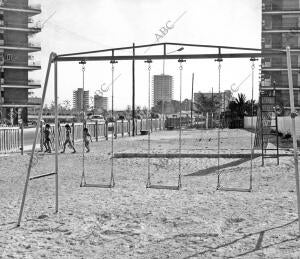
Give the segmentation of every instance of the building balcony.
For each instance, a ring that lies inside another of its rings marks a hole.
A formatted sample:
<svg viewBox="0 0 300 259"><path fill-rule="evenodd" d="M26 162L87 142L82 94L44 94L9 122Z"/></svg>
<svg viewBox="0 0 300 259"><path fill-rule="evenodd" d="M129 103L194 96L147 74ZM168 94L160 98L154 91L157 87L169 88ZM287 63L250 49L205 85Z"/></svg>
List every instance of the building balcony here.
<svg viewBox="0 0 300 259"><path fill-rule="evenodd" d="M268 4L262 3L262 11L263 15L265 13L272 14L270 13L279 14L291 14L300 13L300 11L299 7L285 7L279 4L273 3Z"/></svg>
<svg viewBox="0 0 300 259"><path fill-rule="evenodd" d="M281 27L273 28L273 27L270 29L266 29L262 28L262 33L270 33L268 34L275 33L288 33L293 34L300 35L300 27L291 27L293 28L285 27Z"/></svg>
<svg viewBox="0 0 300 259"><path fill-rule="evenodd" d="M19 12L26 13L31 16L36 15L41 13L41 5L39 4L31 4L25 5L21 3L17 3L19 4L8 2L9 1L0 0L0 10L6 11Z"/></svg>
<svg viewBox="0 0 300 259"><path fill-rule="evenodd" d="M299 32L300 28L299 26L291 23L292 24L285 24L277 25L279 24L266 23L268 24L263 24L262 27L263 32L265 30L287 30L292 33L295 32Z"/></svg>
<svg viewBox="0 0 300 259"><path fill-rule="evenodd" d="M14 88L31 89L36 89L41 88L41 84L40 81L36 80L29 79L27 80L14 80L6 79L2 78L1 81L1 86L4 88Z"/></svg>
<svg viewBox="0 0 300 259"><path fill-rule="evenodd" d="M40 51L41 49L41 45L40 43L26 42L22 43L18 42L9 42L2 40L0 40L0 49L13 50L21 50L31 52Z"/></svg>
<svg viewBox="0 0 300 259"><path fill-rule="evenodd" d="M29 20L28 23L23 23L25 24L20 23L16 23L6 22L2 20L0 22L0 29L3 30L23 31L25 32L32 33L37 33L41 31L41 24L38 22L33 22Z"/></svg>
<svg viewBox="0 0 300 259"><path fill-rule="evenodd" d="M28 62L20 62L12 61L4 60L6 61L0 60L0 67L4 68L5 69L13 69L30 70L39 70L41 69L41 65L39 61L28 60Z"/></svg>

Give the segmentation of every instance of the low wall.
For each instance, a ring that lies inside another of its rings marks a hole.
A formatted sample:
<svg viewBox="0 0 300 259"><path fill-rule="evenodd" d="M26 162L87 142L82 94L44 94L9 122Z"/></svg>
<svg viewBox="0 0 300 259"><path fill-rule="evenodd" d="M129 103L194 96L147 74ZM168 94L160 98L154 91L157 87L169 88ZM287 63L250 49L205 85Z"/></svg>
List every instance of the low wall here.
<svg viewBox="0 0 300 259"><path fill-rule="evenodd" d="M280 116L282 117L278 117L278 131L283 133L287 133L287 132L291 133L291 124L292 124L290 116ZM296 125L296 135L299 140L300 138L300 117L296 117L295 119ZM251 117L244 117L244 128L249 129L251 128L251 121ZM257 116L253 117L253 127L252 127L254 130L256 126Z"/></svg>

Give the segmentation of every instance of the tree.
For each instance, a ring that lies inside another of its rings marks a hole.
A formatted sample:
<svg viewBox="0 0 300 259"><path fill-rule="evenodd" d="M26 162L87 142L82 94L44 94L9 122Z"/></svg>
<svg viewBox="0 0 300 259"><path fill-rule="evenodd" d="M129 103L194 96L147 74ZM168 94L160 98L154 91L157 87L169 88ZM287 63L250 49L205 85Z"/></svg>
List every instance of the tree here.
<svg viewBox="0 0 300 259"><path fill-rule="evenodd" d="M246 98L245 94L240 93L237 98L236 98L232 101L229 104L229 108L232 114L234 114L239 117L242 118L246 115L249 115L249 117L252 113L252 103L253 105L253 113L254 115L257 114L257 108L258 106L256 102L255 104L255 100L246 100Z"/></svg>
<svg viewBox="0 0 300 259"><path fill-rule="evenodd" d="M212 94L211 97L206 96L202 93L199 93L196 97L194 101L194 104L198 112L206 113L209 112L216 112L216 111L219 107L220 103L218 99L217 101L217 94Z"/></svg>

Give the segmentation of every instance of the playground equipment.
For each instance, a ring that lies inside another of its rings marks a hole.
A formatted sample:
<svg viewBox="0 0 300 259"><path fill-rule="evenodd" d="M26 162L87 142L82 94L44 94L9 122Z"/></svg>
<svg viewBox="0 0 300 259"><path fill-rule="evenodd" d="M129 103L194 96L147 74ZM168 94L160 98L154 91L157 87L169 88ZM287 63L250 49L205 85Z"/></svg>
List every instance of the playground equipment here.
<svg viewBox="0 0 300 259"><path fill-rule="evenodd" d="M182 127L181 123L182 111L181 105L182 101L181 102L182 96L182 68L183 70L182 63L186 61L182 59L177 60L180 64L179 68L180 72L180 108L179 125L179 147L178 151L179 155L178 160L179 164L178 165L178 181L177 186L161 185L156 185L151 183L151 178L150 157L150 153L151 135L150 130L148 130L148 154L147 152L148 160L147 158L148 166L147 165L148 172L148 176L146 186L146 188L161 189L178 190L182 187L181 180L181 157L182 135ZM148 126L149 124L149 117L152 115L150 114L151 108L151 97L150 99L151 93L151 65L152 61L147 59L146 63L148 63L148 107L147 120L147 124ZM150 128L147 126L147 130L148 129Z"/></svg>
<svg viewBox="0 0 300 259"><path fill-rule="evenodd" d="M20 225L24 208L27 191L31 170L36 142L38 132L42 115L42 108L44 104L45 96L47 88L51 65L54 64L55 117L55 135L58 136L58 120L57 97L57 90L58 86L57 79L57 66L58 62L85 61L106 61L127 60L132 61L132 89L133 94L132 103L133 117L134 119L135 103L135 63L137 60L172 59L182 60L189 59L215 59L218 61L228 58L248 58L253 59L256 57L279 55L287 54L288 73L290 96L293 140L296 182L298 211L300 223L300 202L299 179L298 167L297 146L295 131L295 118L296 114L294 104L294 99L291 64L290 51L289 47L287 47L286 51L270 49L263 52L261 49L221 46L175 43L157 43L159 44L154 44L135 46L117 48L76 53L72 53L60 55L53 53L50 54L47 70L38 122L36 128L34 141L31 153L30 160L26 177L23 195L18 220L17 226ZM185 46L201 48L213 48L219 51L217 53L203 54L175 54L169 55L166 51L167 46ZM58 156L58 138L55 138L55 185L56 189L55 196L56 203L55 212L58 212ZM149 55L136 55L135 50L142 48L152 47L153 46L163 46L163 54ZM121 51L123 50L132 50L132 55L115 55L115 51ZM239 51L238 53L222 53L222 49L228 50ZM93 55L96 54L105 53L110 51L111 55ZM220 73L221 67L219 67L219 92L220 90ZM181 164L179 159L179 168L181 171ZM220 149L220 142L218 142L218 150ZM219 150L218 152L218 157L220 157ZM179 150L181 151L181 146L179 146ZM135 128L133 122L133 130ZM218 168L220 167L218 160ZM240 52L242 51L249 51L247 52ZM182 156L180 152L179 156Z"/></svg>
<svg viewBox="0 0 300 259"><path fill-rule="evenodd" d="M111 175L109 184L96 183L87 183L86 179L85 164L85 148L84 131L82 131L83 136L82 137L82 173L80 187L89 187L108 188L112 188L115 186L114 175L114 137L115 127L114 125L113 130L111 136L111 159L110 157L111 163ZM82 121L83 125L83 130L86 126L85 115L84 92L85 86L85 68L86 62L87 61L83 60L78 63L82 65L82 80L83 78L82 85L83 90L82 93L82 97L83 109L82 111L83 117ZM112 93L111 97L112 105L112 118L114 118L114 64L118 62L112 60L110 62L112 66L111 70L112 72L112 82L111 87Z"/></svg>
<svg viewBox="0 0 300 259"><path fill-rule="evenodd" d="M254 148L253 139L253 135L251 132L250 139L250 143L251 153L250 162L249 183L249 188L241 188L225 187L221 185L221 180L220 165L219 160L220 162L220 121L219 119L218 130L218 159L217 180L217 190L228 191L249 192L253 191L252 190L253 180L253 168ZM251 69L252 84L251 91L251 130L253 127L254 105L254 76L255 62L257 59L253 57L249 60L252 62ZM220 81L221 75L221 63L223 60L219 58L219 59L215 60L219 63L218 66L218 71L219 93L220 95L221 79Z"/></svg>

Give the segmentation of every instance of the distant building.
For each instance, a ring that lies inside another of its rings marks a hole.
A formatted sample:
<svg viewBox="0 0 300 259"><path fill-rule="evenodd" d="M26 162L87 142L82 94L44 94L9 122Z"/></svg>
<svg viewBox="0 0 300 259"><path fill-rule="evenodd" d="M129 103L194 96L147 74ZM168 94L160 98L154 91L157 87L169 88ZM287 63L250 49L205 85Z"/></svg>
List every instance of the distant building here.
<svg viewBox="0 0 300 259"><path fill-rule="evenodd" d="M84 95L83 92L83 88L78 88L77 90L73 91L73 109L77 111L82 111L83 109L83 104L86 111L89 107L89 91L84 91Z"/></svg>
<svg viewBox="0 0 300 259"><path fill-rule="evenodd" d="M208 99L209 100L214 100L214 102L216 102L220 104L220 106L219 104L221 110L220 111L223 112L227 110L230 102L232 99L232 92L229 90L225 90L224 92L218 93L201 93L203 92L194 93L194 103L196 103L198 99L199 101L200 95L201 95ZM217 111L218 113L219 111L219 110Z"/></svg>
<svg viewBox="0 0 300 259"><path fill-rule="evenodd" d="M106 97L99 95L95 94L94 97L94 107L95 111L99 112L99 113L103 112L103 110L107 111L108 109L108 97Z"/></svg>
<svg viewBox="0 0 300 259"><path fill-rule="evenodd" d="M169 75L165 75L161 74L163 75L154 75L153 78L153 97L152 102L153 106L157 105L159 101L170 102L173 100L173 77Z"/></svg>
<svg viewBox="0 0 300 259"><path fill-rule="evenodd" d="M22 122L27 123L27 109L33 106L28 101L28 90L42 87L40 83L30 79L28 72L41 69L40 63L29 53L37 52L41 50L40 44L32 42L32 36L41 31L41 26L37 23L33 21L33 17L41 13L41 6L38 4L29 4L27 0L0 0L0 85L0 119L9 119L13 125Z"/></svg>
<svg viewBox="0 0 300 259"><path fill-rule="evenodd" d="M42 98L40 97L28 97L28 104L32 105L32 107L29 107L28 110L28 115L36 114L40 109L40 105L42 101Z"/></svg>

